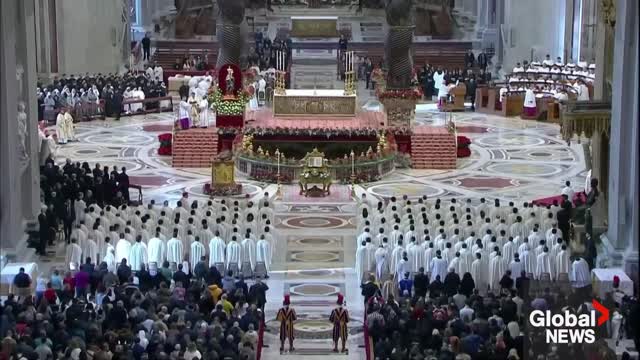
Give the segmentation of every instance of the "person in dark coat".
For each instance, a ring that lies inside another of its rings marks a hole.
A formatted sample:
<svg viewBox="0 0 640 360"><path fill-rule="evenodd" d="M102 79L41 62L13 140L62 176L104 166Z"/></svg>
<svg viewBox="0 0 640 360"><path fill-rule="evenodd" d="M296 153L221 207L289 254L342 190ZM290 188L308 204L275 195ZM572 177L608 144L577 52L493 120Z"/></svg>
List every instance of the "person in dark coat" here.
<svg viewBox="0 0 640 360"><path fill-rule="evenodd" d="M480 69L484 71L486 71L486 70L488 63L488 57L484 50L478 55L477 59L477 63Z"/></svg>
<svg viewBox="0 0 640 360"><path fill-rule="evenodd" d="M127 203L129 203L130 198L129 193L129 184L130 186L128 174L127 176L126 171L126 167L122 167L121 170L121 174L120 172L117 176L117 181L119 190L121 191Z"/></svg>
<svg viewBox="0 0 640 360"><path fill-rule="evenodd" d="M38 215L39 231L39 239L38 246L37 250L39 255L46 255L46 245L50 242L49 237L50 233L46 215L46 210L42 209L40 214Z"/></svg>
<svg viewBox="0 0 640 360"><path fill-rule="evenodd" d="M477 87L477 83L475 78L476 77L472 75L468 80L466 86L467 91L467 95L470 99L471 105L471 110L475 112L476 91Z"/></svg>
<svg viewBox="0 0 640 360"><path fill-rule="evenodd" d="M473 279L471 274L467 271L463 276L463 277L460 284L460 293L463 294L468 298L471 296L475 287L475 283Z"/></svg>
<svg viewBox="0 0 640 360"><path fill-rule="evenodd" d="M465 56L465 70L467 69L471 69L474 67L475 63L475 57L471 49L470 48Z"/></svg>
<svg viewBox="0 0 640 360"><path fill-rule="evenodd" d="M461 281L459 276L456 272L455 274L455 269L451 268L448 274L446 275L444 283L444 288L445 294L449 297L450 297L456 294L458 290Z"/></svg>
<svg viewBox="0 0 640 360"><path fill-rule="evenodd" d="M425 297L427 292L428 283L429 281L428 277L424 272L424 268L420 267L418 272L414 277L414 291L416 296L421 297Z"/></svg>
<svg viewBox="0 0 640 360"><path fill-rule="evenodd" d="M362 284L361 287L361 293L364 298L364 303L367 304L370 298L376 295L380 290L378 286L375 282L375 276L371 275L366 283Z"/></svg>

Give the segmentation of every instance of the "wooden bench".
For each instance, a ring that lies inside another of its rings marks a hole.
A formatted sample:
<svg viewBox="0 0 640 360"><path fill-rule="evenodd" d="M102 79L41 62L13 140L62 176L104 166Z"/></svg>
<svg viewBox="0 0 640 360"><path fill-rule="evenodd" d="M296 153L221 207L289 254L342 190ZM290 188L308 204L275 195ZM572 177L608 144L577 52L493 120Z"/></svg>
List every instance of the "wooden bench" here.
<svg viewBox="0 0 640 360"><path fill-rule="evenodd" d="M453 101L444 103L440 111L465 111L465 107L464 103L466 92L466 85L461 82L450 90L450 94Z"/></svg>

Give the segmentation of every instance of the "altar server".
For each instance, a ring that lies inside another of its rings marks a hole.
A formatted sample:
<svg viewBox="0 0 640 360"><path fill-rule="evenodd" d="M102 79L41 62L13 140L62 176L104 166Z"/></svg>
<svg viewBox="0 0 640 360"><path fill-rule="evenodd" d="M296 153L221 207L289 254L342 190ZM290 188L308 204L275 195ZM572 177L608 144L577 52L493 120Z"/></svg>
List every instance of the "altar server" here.
<svg viewBox="0 0 640 360"><path fill-rule="evenodd" d="M80 265L82 264L82 251L81 247L77 243L76 238L71 238L71 243L67 245L66 249L65 260L71 270L78 270Z"/></svg>
<svg viewBox="0 0 640 360"><path fill-rule="evenodd" d="M191 126L191 112L192 114L191 104L187 101L188 99L185 95L181 100L179 104L178 119L180 128L183 130L189 129Z"/></svg>
<svg viewBox="0 0 640 360"><path fill-rule="evenodd" d="M272 260L272 251L271 244L268 242L263 234L258 241L256 245L256 262L264 262L267 273L269 273Z"/></svg>
<svg viewBox="0 0 640 360"><path fill-rule="evenodd" d="M131 246L130 253L128 259L130 266L132 271L140 271L146 265L148 261L147 256L147 249L146 245L142 241L141 236L137 236L135 243Z"/></svg>
<svg viewBox="0 0 640 360"><path fill-rule="evenodd" d="M197 264L200 260L206 253L206 249L204 245L200 242L200 240L199 236L195 236L194 242L191 244L190 251L190 261L191 271L193 272L194 269Z"/></svg>
<svg viewBox="0 0 640 360"><path fill-rule="evenodd" d="M523 112L526 116L530 116L531 117L536 115L536 97L534 92L533 87L530 87L525 90L524 102L523 107Z"/></svg>
<svg viewBox="0 0 640 360"><path fill-rule="evenodd" d="M195 90L197 93L196 100L199 113L200 127L205 128L209 127L210 122L209 115L209 103L207 98L207 94L206 90L200 89Z"/></svg>
<svg viewBox="0 0 640 360"><path fill-rule="evenodd" d="M226 245L224 241L220 236L220 232L216 229L214 237L210 239L209 246L209 267L213 266L217 263L225 263L225 253Z"/></svg>
<svg viewBox="0 0 640 360"><path fill-rule="evenodd" d="M242 248L240 244L238 244L236 236L232 236L231 241L227 244L226 251L226 265L228 270L231 263L235 263L240 269L241 263Z"/></svg>
<svg viewBox="0 0 640 360"><path fill-rule="evenodd" d="M177 236L177 229L174 229L173 237L168 241L166 246L167 248L166 254L166 258L169 263L173 263L177 264L181 263L184 259L184 246L181 240Z"/></svg>

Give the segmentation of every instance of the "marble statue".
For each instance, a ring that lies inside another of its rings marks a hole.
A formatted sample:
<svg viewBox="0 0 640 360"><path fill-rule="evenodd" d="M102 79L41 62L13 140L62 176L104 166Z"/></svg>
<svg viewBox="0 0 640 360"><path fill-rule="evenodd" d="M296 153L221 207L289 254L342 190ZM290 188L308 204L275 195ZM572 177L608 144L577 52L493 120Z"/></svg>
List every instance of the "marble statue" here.
<svg viewBox="0 0 640 360"><path fill-rule="evenodd" d="M411 87L411 82L413 66L413 60L411 55L411 51L414 29L413 4L412 0L386 0L386 5L385 9L388 28L385 46L385 62L388 68L387 77L387 88L394 89L406 89Z"/></svg>
<svg viewBox="0 0 640 360"><path fill-rule="evenodd" d="M18 124L18 143L17 141L18 149L18 153L19 159L21 163L25 163L28 161L29 157L27 150L26 142L27 138L27 115L25 111L26 106L24 102L20 101L18 104L17 118Z"/></svg>

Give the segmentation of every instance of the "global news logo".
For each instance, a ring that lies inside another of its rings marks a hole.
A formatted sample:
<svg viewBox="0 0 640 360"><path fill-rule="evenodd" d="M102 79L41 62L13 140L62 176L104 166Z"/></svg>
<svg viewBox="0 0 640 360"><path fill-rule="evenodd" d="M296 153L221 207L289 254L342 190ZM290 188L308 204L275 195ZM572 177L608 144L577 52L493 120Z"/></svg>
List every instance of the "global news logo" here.
<svg viewBox="0 0 640 360"><path fill-rule="evenodd" d="M581 314L577 315L566 311L562 313L553 313L549 310L545 311L537 310L532 311L529 316L529 323L536 328L544 328L545 338L547 343L559 344L582 343L592 344L596 342L595 331L595 327L603 325L609 318L609 310L597 301L592 299L593 310L588 314ZM600 313L600 316L596 318L596 312Z"/></svg>

